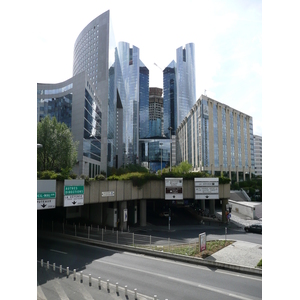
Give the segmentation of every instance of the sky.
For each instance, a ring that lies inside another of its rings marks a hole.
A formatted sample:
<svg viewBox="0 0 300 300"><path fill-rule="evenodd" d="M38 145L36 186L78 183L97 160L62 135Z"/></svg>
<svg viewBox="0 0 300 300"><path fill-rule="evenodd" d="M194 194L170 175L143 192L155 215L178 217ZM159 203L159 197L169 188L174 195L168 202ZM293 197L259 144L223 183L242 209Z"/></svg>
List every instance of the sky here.
<svg viewBox="0 0 300 300"><path fill-rule="evenodd" d="M163 80L162 71L172 60L176 60L176 49L188 43L195 43L196 93L197 100L206 90L206 95L216 100L253 117L253 134L262 135L262 0L215 0L207 1L197 0L173 1L166 0L138 1L130 0L124 1L112 0L84 1L40 1L39 13L35 14L37 29L36 57L38 62L36 73L36 83L57 83L68 79L72 77L74 43L80 33L88 23L107 10L111 10L111 17L116 41L124 41L140 48L140 58L149 70L150 75L149 86L163 88Z"/></svg>

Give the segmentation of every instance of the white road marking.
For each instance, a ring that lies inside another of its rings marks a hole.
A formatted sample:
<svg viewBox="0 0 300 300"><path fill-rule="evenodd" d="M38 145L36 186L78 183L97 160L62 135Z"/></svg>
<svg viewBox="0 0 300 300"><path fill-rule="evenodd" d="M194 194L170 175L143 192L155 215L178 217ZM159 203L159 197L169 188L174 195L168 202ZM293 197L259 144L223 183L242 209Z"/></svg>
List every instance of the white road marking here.
<svg viewBox="0 0 300 300"><path fill-rule="evenodd" d="M37 300L47 300L47 299L44 293L43 292L41 287L37 281Z"/></svg>
<svg viewBox="0 0 300 300"><path fill-rule="evenodd" d="M68 254L66 252L60 251L54 249L50 249L50 251L59 253L64 254Z"/></svg>
<svg viewBox="0 0 300 300"><path fill-rule="evenodd" d="M61 286L59 281L60 280L56 279L52 281L52 284L57 292L59 297L60 297L61 300L69 300L69 299L64 290Z"/></svg>

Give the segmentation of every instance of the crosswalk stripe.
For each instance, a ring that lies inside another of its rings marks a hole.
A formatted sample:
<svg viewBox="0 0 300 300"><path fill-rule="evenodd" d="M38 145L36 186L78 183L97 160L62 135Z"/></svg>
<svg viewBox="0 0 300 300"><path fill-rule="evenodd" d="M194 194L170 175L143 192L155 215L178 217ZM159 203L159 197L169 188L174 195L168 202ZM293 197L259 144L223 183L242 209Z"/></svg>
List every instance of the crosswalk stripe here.
<svg viewBox="0 0 300 300"><path fill-rule="evenodd" d="M52 283L59 296L61 300L69 300L69 299L64 290L61 286L61 285L58 279L56 279L52 281Z"/></svg>
<svg viewBox="0 0 300 300"><path fill-rule="evenodd" d="M47 300L47 299L44 293L43 292L41 287L37 281L37 300Z"/></svg>

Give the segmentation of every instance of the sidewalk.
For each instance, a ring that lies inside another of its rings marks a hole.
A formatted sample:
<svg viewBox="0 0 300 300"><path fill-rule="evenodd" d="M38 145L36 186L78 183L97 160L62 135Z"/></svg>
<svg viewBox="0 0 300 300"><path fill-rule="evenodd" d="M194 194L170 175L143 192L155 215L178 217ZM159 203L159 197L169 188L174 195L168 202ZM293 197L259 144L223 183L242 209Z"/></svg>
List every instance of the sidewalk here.
<svg viewBox="0 0 300 300"><path fill-rule="evenodd" d="M262 257L262 245L257 244L248 242L240 241L236 241L236 242L226 247L210 256L205 260L216 261L236 265L255 268ZM248 217L235 212L231 214L231 218L230 222L241 228L253 224L262 224L262 221L256 220L252 220ZM222 211L216 211L216 215L220 220L222 216Z"/></svg>

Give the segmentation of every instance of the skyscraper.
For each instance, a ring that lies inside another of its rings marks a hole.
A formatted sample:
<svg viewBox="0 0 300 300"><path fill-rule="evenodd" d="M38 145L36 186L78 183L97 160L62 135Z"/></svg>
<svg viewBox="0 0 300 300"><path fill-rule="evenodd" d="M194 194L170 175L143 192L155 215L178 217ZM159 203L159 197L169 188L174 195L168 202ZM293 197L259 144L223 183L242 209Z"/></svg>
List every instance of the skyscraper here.
<svg viewBox="0 0 300 300"><path fill-rule="evenodd" d="M139 48L132 46L125 42L120 42L118 45L120 60L121 71L125 89L121 96L123 107L123 138L125 158L125 164L136 163L139 157L139 137L145 137L148 133L149 107L149 71L139 58Z"/></svg>
<svg viewBox="0 0 300 300"><path fill-rule="evenodd" d="M101 147L101 170L107 170L107 167L119 167L125 163L136 163L139 155L139 136L148 133L148 112L149 90L149 72L145 65L140 61L139 54L139 48L134 46L130 47L128 43L122 42L117 44L115 40L109 10L96 18L87 25L81 32L77 38L74 47L73 76L85 70L88 78L101 102L102 116ZM122 124L118 123L122 120Z"/></svg>
<svg viewBox="0 0 300 300"><path fill-rule="evenodd" d="M163 104L162 89L158 88L150 88L149 97L149 137L161 137L163 134Z"/></svg>
<svg viewBox="0 0 300 300"><path fill-rule="evenodd" d="M173 135L179 125L184 119L196 101L196 92L195 69L195 47L193 43L185 44L185 47L179 47L176 51L176 64L174 60L163 70L164 98L164 134L169 137L170 134L169 127L173 127L171 134Z"/></svg>
<svg viewBox="0 0 300 300"><path fill-rule="evenodd" d="M174 59L163 71L163 84L164 94L163 99L164 105L164 135L169 137L170 133L169 129L170 125L173 129L171 134L174 134L177 127L177 95L176 72L176 65Z"/></svg>
<svg viewBox="0 0 300 300"><path fill-rule="evenodd" d="M182 121L196 102L196 96L195 73L195 47L193 43L185 44L185 48L181 47L176 50L176 60L177 66L176 70L177 92L177 117L178 123L176 129Z"/></svg>

